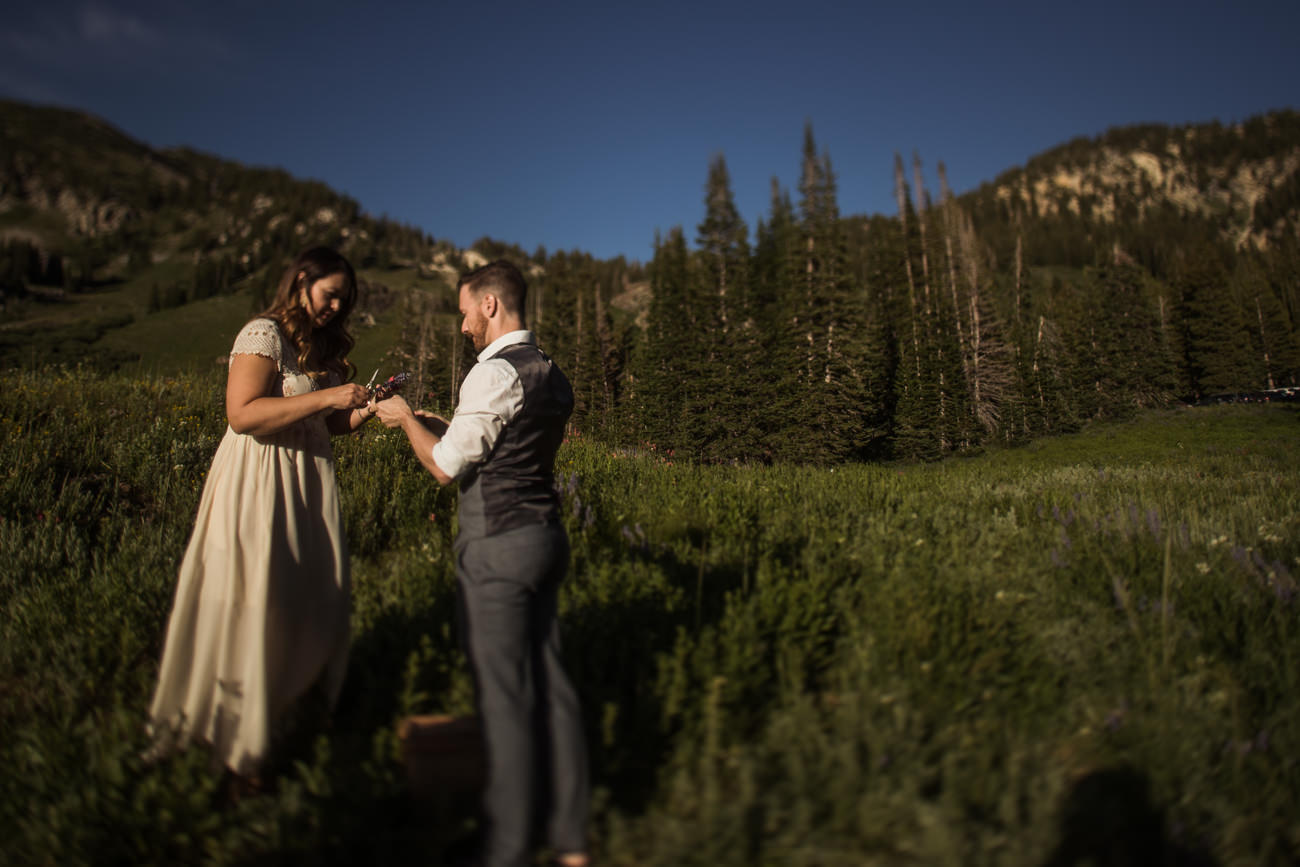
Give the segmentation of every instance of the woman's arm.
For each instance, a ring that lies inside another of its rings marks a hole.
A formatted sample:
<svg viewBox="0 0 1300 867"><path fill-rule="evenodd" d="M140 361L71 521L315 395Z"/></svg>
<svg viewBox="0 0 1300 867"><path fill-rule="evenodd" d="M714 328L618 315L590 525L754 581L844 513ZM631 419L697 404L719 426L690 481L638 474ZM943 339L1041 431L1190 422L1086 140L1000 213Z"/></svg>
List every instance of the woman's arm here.
<svg viewBox="0 0 1300 867"><path fill-rule="evenodd" d="M235 354L230 359L226 396L226 411L230 426L237 434L268 435L285 429L295 423L327 409L349 410L366 405L369 395L365 388L353 383L289 397L273 397L271 393L275 378L279 374L276 362L264 356L249 354Z"/></svg>

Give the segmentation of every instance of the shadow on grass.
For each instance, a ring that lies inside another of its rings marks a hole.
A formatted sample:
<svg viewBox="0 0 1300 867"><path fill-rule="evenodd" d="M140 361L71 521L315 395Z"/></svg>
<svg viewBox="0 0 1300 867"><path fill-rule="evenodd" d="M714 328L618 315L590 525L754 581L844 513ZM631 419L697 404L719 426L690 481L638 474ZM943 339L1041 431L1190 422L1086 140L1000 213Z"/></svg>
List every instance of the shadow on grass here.
<svg viewBox="0 0 1300 867"><path fill-rule="evenodd" d="M653 796L676 733L668 722L659 682L661 661L673 654L680 632L694 636L723 619L728 594L744 586L744 566L736 562L701 566L707 557L707 531L693 527L686 533L697 559L684 559L667 547L656 550L617 547L606 552L590 552L588 557L605 553L612 557L640 557L650 562L687 604L673 608L661 596L641 596L587 604L566 610L562 624L566 662L572 679L582 699L594 787L607 790L612 808L634 815L643 811Z"/></svg>
<svg viewBox="0 0 1300 867"><path fill-rule="evenodd" d="M333 714L319 708L304 713L275 765L281 782L300 777L297 765L313 766L316 739L323 734L328 739L330 791L316 803L322 830L318 843L287 847L292 856L323 864L416 858L426 864L472 827L478 793L461 791L423 801L412 796L401 766L388 766L386 780L375 757L376 739L392 727L400 714L408 661L427 638L434 640L433 657L449 665L423 672L419 686L439 705L452 688L456 670L465 667L456 626L447 642L445 625L456 623L456 595L447 591L414 610L385 612L353 644L347 681ZM744 564L723 562L700 568L708 551L703 543L683 557L666 548L653 552L599 544L587 548L587 556L646 557L687 604L669 606L659 595L591 601L568 607L560 617L566 666L582 700L593 787L608 792L609 806L628 814L642 813L654 795L677 732L667 723L658 679L661 660L673 653L681 629L693 636L722 619L729 594L744 585ZM572 565L567 581L583 580ZM692 533L691 540L703 540L703 533Z"/></svg>
<svg viewBox="0 0 1300 867"><path fill-rule="evenodd" d="M1148 867L1153 864L1174 867L1217 867L1217 862L1208 855L1185 848L1167 835L1163 812L1152 803L1147 777L1132 768L1121 767L1093 772L1078 781L1065 798L1060 821L1060 841L1043 867L1081 867L1085 865L1107 865L1111 867Z"/></svg>

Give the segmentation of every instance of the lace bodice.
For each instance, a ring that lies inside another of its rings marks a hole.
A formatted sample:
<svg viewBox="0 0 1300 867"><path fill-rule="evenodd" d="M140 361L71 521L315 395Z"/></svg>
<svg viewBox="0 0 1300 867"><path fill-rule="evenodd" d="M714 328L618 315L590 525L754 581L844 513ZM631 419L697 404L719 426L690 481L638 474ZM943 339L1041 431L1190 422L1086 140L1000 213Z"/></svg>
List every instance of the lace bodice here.
<svg viewBox="0 0 1300 867"><path fill-rule="evenodd" d="M332 384L337 377L330 373L328 381L319 385L299 368L295 348L283 335L275 321L267 318L258 318L247 323L236 338L230 354L251 354L265 357L274 361L281 375L271 390L271 397L290 397L307 393ZM289 427L275 437L286 442L304 434L312 441L328 450L328 432L325 426L325 418L331 410L325 410Z"/></svg>
<svg viewBox="0 0 1300 867"><path fill-rule="evenodd" d="M265 318L251 320L241 331L235 341L230 354L256 354L275 361L282 378L277 391L281 396L291 396L308 392L317 389L316 383L301 371L297 363L297 354L292 345L283 335L275 321Z"/></svg>

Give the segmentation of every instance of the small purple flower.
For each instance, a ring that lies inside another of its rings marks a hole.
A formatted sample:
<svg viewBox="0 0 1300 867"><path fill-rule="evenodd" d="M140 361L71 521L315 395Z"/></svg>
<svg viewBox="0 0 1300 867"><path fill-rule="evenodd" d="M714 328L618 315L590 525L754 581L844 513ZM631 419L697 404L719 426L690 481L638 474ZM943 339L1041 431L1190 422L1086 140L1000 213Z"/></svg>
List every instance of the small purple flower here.
<svg viewBox="0 0 1300 867"><path fill-rule="evenodd" d="M1123 707L1115 709L1108 713L1104 721L1104 725L1109 732L1115 732L1123 725L1126 713L1126 709Z"/></svg>
<svg viewBox="0 0 1300 867"><path fill-rule="evenodd" d="M1050 558L1053 566L1058 569L1063 569L1068 566L1068 562L1058 549L1053 548L1050 553Z"/></svg>
<svg viewBox="0 0 1300 867"><path fill-rule="evenodd" d="M1162 523L1156 510L1153 508L1147 511L1147 524L1152 536L1158 539L1162 534Z"/></svg>
<svg viewBox="0 0 1300 867"><path fill-rule="evenodd" d="M1294 601L1296 594L1296 589L1294 584L1285 584L1279 581L1274 581L1274 591L1278 601L1288 605Z"/></svg>

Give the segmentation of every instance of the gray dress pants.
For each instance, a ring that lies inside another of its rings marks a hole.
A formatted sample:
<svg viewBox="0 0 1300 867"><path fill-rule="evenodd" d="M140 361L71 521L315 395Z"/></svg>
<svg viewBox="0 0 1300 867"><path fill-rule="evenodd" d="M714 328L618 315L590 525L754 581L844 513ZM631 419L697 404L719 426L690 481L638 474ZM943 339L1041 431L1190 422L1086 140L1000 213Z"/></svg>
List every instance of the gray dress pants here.
<svg viewBox="0 0 1300 867"><path fill-rule="evenodd" d="M457 574L461 597L461 635L473 675L486 752L486 785L483 799L484 863L496 867L526 865L537 834L557 852L586 852L589 787L587 757L578 698L561 664L556 593L569 564L569 541L561 523L536 524L457 544Z"/></svg>

